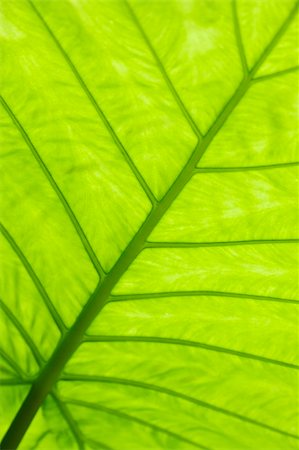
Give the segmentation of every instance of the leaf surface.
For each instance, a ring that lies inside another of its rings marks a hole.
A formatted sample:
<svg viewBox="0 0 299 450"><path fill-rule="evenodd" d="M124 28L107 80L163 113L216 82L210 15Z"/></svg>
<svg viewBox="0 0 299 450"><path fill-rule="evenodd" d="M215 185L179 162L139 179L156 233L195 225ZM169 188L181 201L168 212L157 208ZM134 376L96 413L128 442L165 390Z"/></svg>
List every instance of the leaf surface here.
<svg viewBox="0 0 299 450"><path fill-rule="evenodd" d="M1 26L2 51L1 104L1 251L2 271L0 289L1 327L1 432L3 449L42 450L147 449L298 449L298 273L298 162L297 147L298 103L297 5L293 0L209 1L203 0L131 1L65 0L58 2L43 0L2 1Z"/></svg>

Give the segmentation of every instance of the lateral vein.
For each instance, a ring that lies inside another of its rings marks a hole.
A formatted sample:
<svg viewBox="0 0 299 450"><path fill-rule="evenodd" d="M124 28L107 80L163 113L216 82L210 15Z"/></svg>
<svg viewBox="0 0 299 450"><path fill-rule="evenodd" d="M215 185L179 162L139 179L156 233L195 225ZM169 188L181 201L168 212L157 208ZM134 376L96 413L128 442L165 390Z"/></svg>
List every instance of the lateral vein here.
<svg viewBox="0 0 299 450"><path fill-rule="evenodd" d="M67 400L67 403L80 406L87 408L105 412L105 413L116 416L129 421L132 421L156 431L163 433L175 438L180 441L185 442L203 450L209 450L208 448L188 439L181 435L171 431L167 429L156 425L146 420L144 420L109 407L84 401L72 400Z"/></svg>
<svg viewBox="0 0 299 450"><path fill-rule="evenodd" d="M17 318L13 313L7 306L3 301L4 300L0 299L0 304L2 309L11 322L17 330L18 330L24 341L30 350L34 357L38 365L41 366L43 362L43 358L40 353L36 345L26 330Z"/></svg>
<svg viewBox="0 0 299 450"><path fill-rule="evenodd" d="M276 33L249 74L241 83L231 98L219 114L215 121L201 141L195 148L189 159L172 185L162 199L152 211L108 274L97 287L74 323L57 346L48 362L34 382L27 396L23 402L4 437L2 441L2 448L16 448L22 439L40 406L53 387L62 372L65 365L81 343L85 333L89 326L108 302L113 288L120 278L144 247L146 241L156 225L192 176L195 168L211 142L217 134L232 112L237 106L251 85L251 80L256 72L275 46L293 18L298 7L297 3L285 21ZM243 420L242 416L210 406L211 408ZM263 426L257 422L247 418L247 422ZM290 437L290 434L274 429L274 430ZM273 429L265 425L264 428Z"/></svg>
<svg viewBox="0 0 299 450"><path fill-rule="evenodd" d="M154 391L184 400L188 402L204 408L209 409L221 414L232 417L235 419L254 425L291 438L299 440L299 436L293 434L248 417L218 406L177 391L161 386L146 382L128 379L109 376L87 376L71 374L66 374L61 377L61 380L66 381L98 382L123 385L132 386L143 389Z"/></svg>
<svg viewBox="0 0 299 450"><path fill-rule="evenodd" d="M254 83L261 82L265 81L269 79L282 77L291 73L296 72L298 71L299 67L299 66L296 66L286 69L272 73L267 74L256 77L251 81Z"/></svg>
<svg viewBox="0 0 299 450"><path fill-rule="evenodd" d="M52 390L51 395L55 402L62 416L68 425L78 445L79 450L84 450L84 442L83 437L81 431L78 426L78 425L73 417L66 404L61 399L57 393Z"/></svg>
<svg viewBox="0 0 299 450"><path fill-rule="evenodd" d="M256 360L264 363L277 365L292 369L299 370L299 365L290 363L283 361L258 355L236 350L220 346L213 345L200 342L182 339L151 336L101 336L87 335L84 340L84 342L132 342L145 342L162 344L166 344L199 348L201 349L218 353L225 353L230 355L247 359Z"/></svg>
<svg viewBox="0 0 299 450"><path fill-rule="evenodd" d="M66 329L65 325L62 320L52 301L48 295L45 288L26 257L12 236L8 231L3 224L0 223L0 230L7 241L15 253L18 257L31 280L43 300L45 305L51 316L53 320L63 335Z"/></svg>
<svg viewBox="0 0 299 450"><path fill-rule="evenodd" d="M13 359L10 355L5 352L1 347L0 349L0 355L8 364L13 371L14 372L20 377L20 381L23 379L24 375L25 375L23 371L19 366ZM0 383L1 386L3 380L1 380Z"/></svg>
<svg viewBox="0 0 299 450"><path fill-rule="evenodd" d="M97 257L88 240L76 216L67 200L40 155L24 128L10 107L3 97L0 97L1 102L4 108L21 135L48 181L61 203L66 213L74 227L76 232L94 267L100 277L102 278L106 275Z"/></svg>
<svg viewBox="0 0 299 450"><path fill-rule="evenodd" d="M267 301L284 303L299 304L299 300L293 299L282 298L271 296L265 296L252 294L238 293L234 292L212 291L197 290L195 291L174 291L148 293L115 295L110 295L109 303L125 301L133 301L162 298L177 297L207 296L233 298L238 298L247 300L260 301Z"/></svg>
<svg viewBox="0 0 299 450"><path fill-rule="evenodd" d="M124 1L131 16L132 20L136 27L139 31L144 41L151 53L155 61L157 66L161 73L167 86L173 97L180 109L193 131L200 140L203 136L199 128L192 117L178 93L167 72L162 62L148 37L146 33L129 2L125 0Z"/></svg>
<svg viewBox="0 0 299 450"><path fill-rule="evenodd" d="M299 162L287 162L285 163L281 163L266 165L253 166L233 167L196 167L194 171L196 175L196 173L205 173L238 172L249 171L270 170L275 169L286 168L296 166L294 167L299 166Z"/></svg>
<svg viewBox="0 0 299 450"><path fill-rule="evenodd" d="M248 65L247 63L245 51L243 43L238 14L237 8L237 4L236 0L232 0L232 9L233 21L235 33L236 41L243 70L244 75L247 76L248 72Z"/></svg>
<svg viewBox="0 0 299 450"><path fill-rule="evenodd" d="M86 442L92 444L94 446L96 446L96 450L100 449L99 448L99 447L103 449L104 450L117 450L113 448L104 443L97 440L92 439L88 438L86 438Z"/></svg>
<svg viewBox="0 0 299 450"><path fill-rule="evenodd" d="M253 240L235 241L203 242L149 242L149 241L145 244L145 248L157 249L160 248L194 248L211 247L234 246L250 245L285 244L295 244L299 242L299 239L293 238L288 239L267 239Z"/></svg>
<svg viewBox="0 0 299 450"><path fill-rule="evenodd" d="M154 207L154 205L158 202L152 191L134 162L120 140L114 129L101 108L85 82L75 65L46 21L31 0L27 0L45 28L68 65L71 71L99 117L102 121L114 142L132 171L146 195Z"/></svg>

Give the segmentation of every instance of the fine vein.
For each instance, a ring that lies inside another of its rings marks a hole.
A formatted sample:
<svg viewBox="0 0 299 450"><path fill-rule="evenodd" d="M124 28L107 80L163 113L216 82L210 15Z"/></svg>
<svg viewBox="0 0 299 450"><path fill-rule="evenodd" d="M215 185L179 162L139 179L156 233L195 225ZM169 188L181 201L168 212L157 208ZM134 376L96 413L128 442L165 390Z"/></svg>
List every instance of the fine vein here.
<svg viewBox="0 0 299 450"><path fill-rule="evenodd" d="M20 133L25 142L30 150L33 156L40 167L57 196L61 203L65 211L73 225L91 261L100 277L104 277L104 271L85 234L76 216L64 195L40 155L30 138L28 134L8 104L3 97L0 97L1 102L4 108L10 117L12 121Z"/></svg>
<svg viewBox="0 0 299 450"><path fill-rule="evenodd" d="M294 17L298 4L296 4L285 21L270 42L249 74L243 80L231 98L219 114L211 127L200 143L198 143L190 157L172 185L158 204L153 208L145 221L126 248L111 270L98 286L91 296L75 322L59 343L45 366L33 384L28 394L11 424L2 442L2 448L17 448L40 406L55 384L67 362L81 343L87 329L103 308L108 301L113 288L143 248L146 241L154 228L192 176L194 169L212 141L248 90L251 84L251 80L257 71L281 37ZM228 413L237 418L238 414ZM259 424L251 420L247 419L248 422ZM224 411L215 407L220 412ZM71 68L72 63L68 60ZM51 30L47 28L50 34ZM282 432L282 434L290 435Z"/></svg>
<svg viewBox="0 0 299 450"><path fill-rule="evenodd" d="M50 430L47 430L41 434L36 440L33 446L32 445L32 449L37 449L38 447L45 438L51 433Z"/></svg>

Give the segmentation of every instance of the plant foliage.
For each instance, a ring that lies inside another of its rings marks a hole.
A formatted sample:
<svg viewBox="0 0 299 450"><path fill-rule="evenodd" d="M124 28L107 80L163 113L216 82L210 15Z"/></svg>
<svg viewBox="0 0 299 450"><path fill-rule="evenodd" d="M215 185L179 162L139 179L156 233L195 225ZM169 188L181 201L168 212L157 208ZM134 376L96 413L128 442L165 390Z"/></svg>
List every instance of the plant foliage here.
<svg viewBox="0 0 299 450"><path fill-rule="evenodd" d="M159 0L61 0L3 0L1 19L2 59L1 96L1 250L2 270L0 290L1 314L1 428L3 449L48 450L250 449L297 449L298 328L298 300L296 266L298 234L297 187L298 57L295 44L298 37L297 3L292 0Z"/></svg>

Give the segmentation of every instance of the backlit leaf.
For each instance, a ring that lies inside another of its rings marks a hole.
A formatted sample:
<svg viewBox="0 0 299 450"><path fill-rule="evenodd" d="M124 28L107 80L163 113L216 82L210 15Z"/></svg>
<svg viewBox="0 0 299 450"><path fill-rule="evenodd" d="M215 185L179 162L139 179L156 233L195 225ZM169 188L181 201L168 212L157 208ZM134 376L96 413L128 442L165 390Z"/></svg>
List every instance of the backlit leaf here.
<svg viewBox="0 0 299 450"><path fill-rule="evenodd" d="M0 293L1 323L0 366L1 374L0 427L3 449L42 450L94 450L281 449L298 449L298 216L298 55L296 48L298 37L297 4L292 0L129 0L3 0L1 6L1 205L1 262Z"/></svg>

